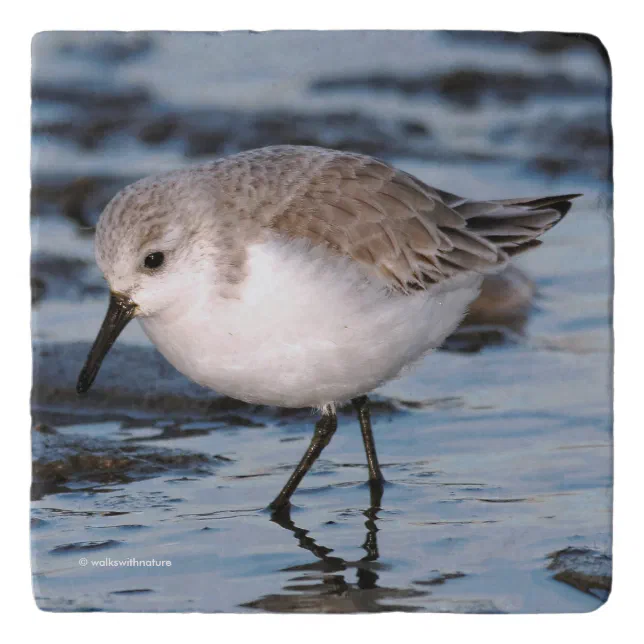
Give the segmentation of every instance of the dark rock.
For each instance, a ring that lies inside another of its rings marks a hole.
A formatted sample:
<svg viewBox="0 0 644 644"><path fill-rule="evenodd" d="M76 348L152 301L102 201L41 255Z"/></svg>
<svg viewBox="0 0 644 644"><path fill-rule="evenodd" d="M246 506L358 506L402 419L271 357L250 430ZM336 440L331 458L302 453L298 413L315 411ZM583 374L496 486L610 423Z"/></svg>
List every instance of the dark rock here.
<svg viewBox="0 0 644 644"><path fill-rule="evenodd" d="M528 162L528 167L554 177L573 172L582 172L604 181L609 179L611 171L611 160L612 136L608 119L606 113L592 112L574 121L559 117L549 118L519 132L517 136L525 138L527 144L534 146L537 152L534 159Z"/></svg>
<svg viewBox="0 0 644 644"><path fill-rule="evenodd" d="M193 158L196 157L221 154L225 149L228 139L225 132L214 130L204 130L200 131L194 131L188 134L185 144L185 155Z"/></svg>
<svg viewBox="0 0 644 644"><path fill-rule="evenodd" d="M122 131L127 128L131 121L130 117L108 112L97 114L92 110L92 113L74 117L68 120L38 123L32 127L32 136L42 136L72 141L84 150L94 150L111 134Z"/></svg>
<svg viewBox="0 0 644 644"><path fill-rule="evenodd" d="M535 171L539 173L544 174L553 179L569 173L577 171L581 165L579 161L571 159L556 158L545 156L538 156L526 163L526 169L530 171Z"/></svg>
<svg viewBox="0 0 644 644"><path fill-rule="evenodd" d="M603 601L607 599L611 589L612 581L612 556L587 547L568 547L559 551L551 553L547 557L551 560L548 569L555 572L554 579L568 584L582 591L597 597Z"/></svg>
<svg viewBox="0 0 644 644"><path fill-rule="evenodd" d="M468 109L476 108L486 97L509 105L521 103L532 97L559 97L604 96L607 88L599 82L571 77L558 73L522 73L499 70L495 71L472 68L463 68L441 73L430 72L404 76L384 74L340 77L323 79L314 82L311 87L315 91L335 91L360 89L396 91L411 95L436 95L452 103Z"/></svg>
<svg viewBox="0 0 644 644"><path fill-rule="evenodd" d="M31 301L32 305L38 303L44 296L46 292L46 285L43 279L33 275L30 279L31 293Z"/></svg>
<svg viewBox="0 0 644 644"><path fill-rule="evenodd" d="M178 471L199 475L210 474L217 459L203 454L160 448L151 448L135 444L76 435L67 437L55 431L46 433L38 431L32 433L33 462L32 467L32 497L37 499L49 494L70 490L69 485L82 483L103 485L117 482L122 483Z"/></svg>
<svg viewBox="0 0 644 644"><path fill-rule="evenodd" d="M466 576L463 572L454 572L452 573L440 573L433 577L427 580L421 580L412 582L418 585L430 586L443 585L447 580L462 578Z"/></svg>
<svg viewBox="0 0 644 644"><path fill-rule="evenodd" d="M31 268L32 272L36 274L41 274L54 277L60 277L64 279L76 279L80 273L86 269L89 265L84 260L77 258L73 258L44 254L39 254L32 257Z"/></svg>
<svg viewBox="0 0 644 644"><path fill-rule="evenodd" d="M87 551L112 548L119 546L122 542L117 540L109 539L110 540L96 541L89 541L69 543L54 547L50 552L52 554L62 554L83 552Z"/></svg>
<svg viewBox="0 0 644 644"><path fill-rule="evenodd" d="M98 80L81 79L64 82L60 81L42 80L35 79L32 84L32 100L63 103L86 110L105 109L122 110L134 110L150 102L150 94L144 87L130 86L119 86Z"/></svg>
<svg viewBox="0 0 644 644"><path fill-rule="evenodd" d="M405 121L401 124L404 132L409 135L414 136L429 136L430 132L427 127L423 124L419 122L415 121Z"/></svg>
<svg viewBox="0 0 644 644"><path fill-rule="evenodd" d="M145 143L153 145L163 143L174 135L179 125L179 117L175 114L170 113L144 123L139 127L138 134L138 138Z"/></svg>
<svg viewBox="0 0 644 644"><path fill-rule="evenodd" d="M81 299L89 294L103 292L105 288L101 281L97 267L80 258L66 257L44 253L37 253L32 256L31 268L32 274L32 304L41 301L46 295L47 299L55 298L72 299Z"/></svg>
<svg viewBox="0 0 644 644"><path fill-rule="evenodd" d="M78 177L54 176L46 177L34 176L32 180L31 201L31 215L38 215L52 213L62 214L76 223L81 231L88 231L92 230L100 214L114 194L134 179L106 176L82 176Z"/></svg>
<svg viewBox="0 0 644 644"><path fill-rule="evenodd" d="M452 102L467 107L474 107L478 105L483 95L489 88L484 73L474 70L461 70L446 74L438 80L437 90L443 97Z"/></svg>
<svg viewBox="0 0 644 644"><path fill-rule="evenodd" d="M421 124L380 119L355 112L335 112L327 114L301 114L284 111L275 111L266 113L229 113L207 114L193 113L182 116L178 133L186 139L186 155L192 157L235 152L241 150L279 144L322 146L374 155L409 154L412 149L421 152L423 146L416 141L430 136L429 130Z"/></svg>
<svg viewBox="0 0 644 644"><path fill-rule="evenodd" d="M598 50L597 38L587 34L550 32L514 32L492 31L447 31L441 32L446 36L456 40L484 45L494 45L523 46L544 54L557 54L571 50L587 50L591 49Z"/></svg>
<svg viewBox="0 0 644 644"><path fill-rule="evenodd" d="M110 64L121 63L135 59L148 52L152 46L152 39L150 35L142 32L76 32L69 35L68 40L61 45L59 49L63 54L97 62Z"/></svg>

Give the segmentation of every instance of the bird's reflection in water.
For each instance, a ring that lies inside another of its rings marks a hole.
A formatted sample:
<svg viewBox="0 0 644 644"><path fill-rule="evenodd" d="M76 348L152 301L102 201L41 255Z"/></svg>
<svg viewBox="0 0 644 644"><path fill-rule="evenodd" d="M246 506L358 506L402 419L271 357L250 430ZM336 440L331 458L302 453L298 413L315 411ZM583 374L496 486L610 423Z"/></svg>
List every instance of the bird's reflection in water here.
<svg viewBox="0 0 644 644"><path fill-rule="evenodd" d="M243 606L274 612L335 612L342 613L398 611L413 611L423 609L409 604L396 604L391 601L426 596L428 592L409 588L401 589L379 586L379 574L384 568L380 562L377 535L378 531L377 522L384 490L382 483L371 483L370 488L370 507L363 512L367 534L362 547L366 552L365 556L356 561L349 561L331 554L334 550L316 542L305 529L297 526L292 519L288 509L270 516L272 521L292 533L300 547L313 554L317 561L283 569L282 572L298 572L303 574L290 578L288 585L284 586L285 593L266 595ZM356 582L347 581L346 572L356 568Z"/></svg>

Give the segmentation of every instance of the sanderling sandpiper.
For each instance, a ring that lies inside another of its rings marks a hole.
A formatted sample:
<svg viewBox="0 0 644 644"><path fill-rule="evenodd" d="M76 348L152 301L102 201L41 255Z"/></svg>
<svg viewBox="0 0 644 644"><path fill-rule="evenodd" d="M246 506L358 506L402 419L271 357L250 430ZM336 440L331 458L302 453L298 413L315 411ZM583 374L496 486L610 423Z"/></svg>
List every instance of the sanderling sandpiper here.
<svg viewBox="0 0 644 644"><path fill-rule="evenodd" d="M119 192L105 208L96 229L96 260L112 291L107 314L77 382L78 393L88 391L109 348L127 323L135 316L159 351L183 374L200 384L242 401L295 408L312 407L322 410L309 447L271 508L285 508L299 483L336 431L336 404L351 400L358 411L372 487L383 486L369 416L367 394L437 347L456 328L479 289L484 274L501 270L513 255L542 243L536 239L565 216L575 195L476 202L426 185L415 177L369 156L314 147L276 146L244 152L198 166L140 180Z"/></svg>

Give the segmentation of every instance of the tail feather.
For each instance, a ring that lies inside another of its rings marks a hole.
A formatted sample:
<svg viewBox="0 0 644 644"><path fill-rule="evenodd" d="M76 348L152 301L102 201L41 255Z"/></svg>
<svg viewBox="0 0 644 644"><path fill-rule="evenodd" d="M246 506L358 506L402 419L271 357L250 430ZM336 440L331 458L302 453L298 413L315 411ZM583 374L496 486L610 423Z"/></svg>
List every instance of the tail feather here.
<svg viewBox="0 0 644 644"><path fill-rule="evenodd" d="M571 200L582 195L575 194L535 198L528 198L477 202L467 201L451 207L466 219L466 229L486 239L502 249L506 254L512 256L536 246L541 243L536 239L564 218L571 206Z"/></svg>

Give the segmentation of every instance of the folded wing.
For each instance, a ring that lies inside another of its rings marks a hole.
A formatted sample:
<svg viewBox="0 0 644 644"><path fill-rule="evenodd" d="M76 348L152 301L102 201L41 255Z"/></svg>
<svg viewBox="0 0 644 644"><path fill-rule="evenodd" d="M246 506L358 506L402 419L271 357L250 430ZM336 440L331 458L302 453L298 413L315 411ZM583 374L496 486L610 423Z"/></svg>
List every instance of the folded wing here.
<svg viewBox="0 0 644 644"><path fill-rule="evenodd" d="M499 270L511 256L540 244L538 237L562 219L571 206L570 200L580 195L567 195L537 198L484 201L473 201L430 187L414 177L377 160L357 155L339 153L329 159L272 220L272 228L293 238L306 238L355 259L394 288L406 292L426 288L464 272L489 272Z"/></svg>

